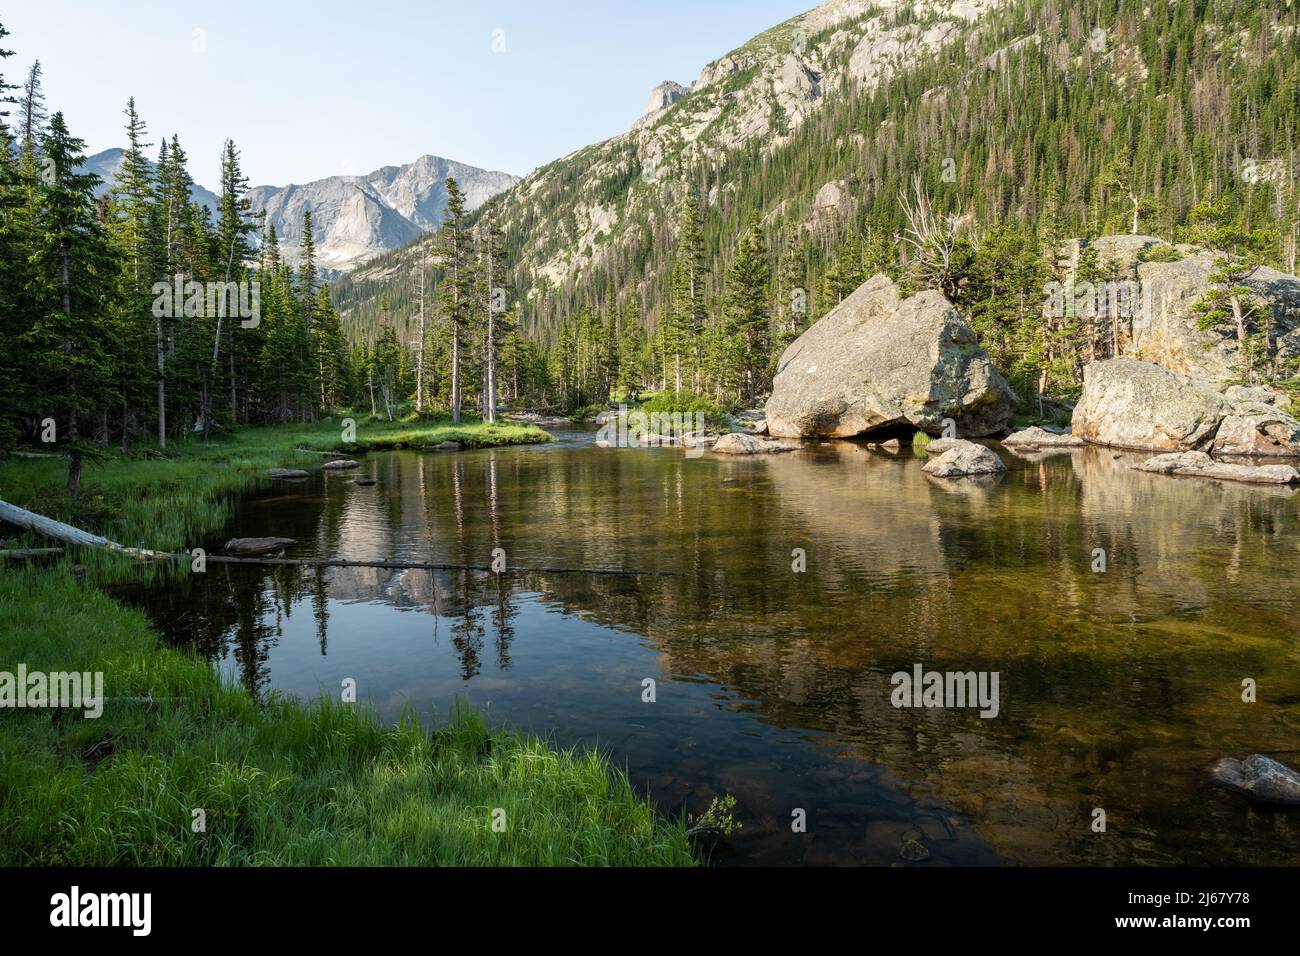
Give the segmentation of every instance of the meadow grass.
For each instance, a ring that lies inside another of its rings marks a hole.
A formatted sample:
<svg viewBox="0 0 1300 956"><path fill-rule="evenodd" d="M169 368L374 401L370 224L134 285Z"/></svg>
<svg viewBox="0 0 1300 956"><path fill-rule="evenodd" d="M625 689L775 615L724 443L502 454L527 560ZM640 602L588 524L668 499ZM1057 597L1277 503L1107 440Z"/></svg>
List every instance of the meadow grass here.
<svg viewBox="0 0 1300 956"><path fill-rule="evenodd" d="M429 732L411 718L386 727L366 708L323 700L310 703L274 698L264 710L241 689L224 683L206 661L182 651L160 648L140 612L126 609L61 568L0 574L0 669L104 672L106 704L101 718L86 720L81 710L0 709L0 865L692 865L695 861L683 821L668 822L595 752L557 751L538 739L487 726L480 714L455 708L446 727ZM193 832L194 810L204 810L205 832Z"/></svg>

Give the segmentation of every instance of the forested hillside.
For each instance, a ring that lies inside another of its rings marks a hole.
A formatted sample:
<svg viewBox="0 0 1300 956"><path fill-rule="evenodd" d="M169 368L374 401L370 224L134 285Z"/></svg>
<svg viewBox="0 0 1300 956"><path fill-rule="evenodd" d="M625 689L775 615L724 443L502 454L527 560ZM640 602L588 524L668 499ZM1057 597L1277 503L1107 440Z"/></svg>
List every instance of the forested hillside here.
<svg viewBox="0 0 1300 956"><path fill-rule="evenodd" d="M0 165L0 329L5 337L0 437L5 444L59 442L75 465L97 447L149 439L161 447L182 433L264 421L310 420L335 407L362 407L384 417L478 408L491 418L498 399L567 411L651 391L690 392L722 405L760 402L783 347L875 272L887 271L905 290L938 287L968 319L1026 407L1076 393L1084 363L1114 352L1118 338L1093 317L1049 311L1051 283L1107 277L1087 241L1108 233L1144 233L1222 253L1201 318L1231 326L1250 364L1242 378L1294 385L1295 367L1276 354L1266 309L1242 308L1234 291L1258 264L1296 272L1300 104L1300 12L1276 0L1103 1L1087 11L1051 0L865 4L862 0L832 0L711 63L680 98L666 97L627 133L550 163L473 213L452 179L439 233L369 264L327 289L308 241L288 265L275 230L255 217L236 146L227 143L216 214L195 202L180 137L152 135L130 102L123 117L127 147L110 190L82 170L85 147L42 93L39 66L7 85ZM1168 244L1142 254L1177 258L1187 251Z"/></svg>
<svg viewBox="0 0 1300 956"><path fill-rule="evenodd" d="M886 270L907 285L937 285L969 318L1026 401L1037 388L1069 396L1077 387L1083 355L1106 354L1080 325L1044 320L1044 284L1067 276L1057 250L1066 238L1141 231L1173 241L1226 243L1254 259L1294 273L1297 241L1297 127L1300 122L1300 13L1273 0L1227 2L1108 0L1085 7L1050 0L1023 0L1010 4L826 4L761 36L709 66L686 96L616 139L582 149L537 171L484 208L504 233L507 302L522 334L503 356L508 393L534 403L574 407L604 401L618 388L690 388L726 400L746 400L761 390L781 347L875 271ZM386 257L338 282L334 297L348 327L364 339L391 325L410 339L422 258L439 279L431 239Z"/></svg>

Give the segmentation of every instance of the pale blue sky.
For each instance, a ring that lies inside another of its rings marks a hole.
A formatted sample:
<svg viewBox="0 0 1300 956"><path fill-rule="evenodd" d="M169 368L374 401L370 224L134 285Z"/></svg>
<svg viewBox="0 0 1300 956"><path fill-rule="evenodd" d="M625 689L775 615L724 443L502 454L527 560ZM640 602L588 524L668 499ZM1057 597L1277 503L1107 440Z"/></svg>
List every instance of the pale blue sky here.
<svg viewBox="0 0 1300 956"><path fill-rule="evenodd" d="M4 64L11 82L20 81L34 58L42 60L49 109L63 111L73 132L86 140L90 153L122 144L121 110L133 94L153 140L178 132L197 181L215 189L221 140L235 138L252 184L280 185L409 162L425 152L519 175L582 146L626 130L643 110L651 87L665 78L688 84L706 64L758 33L815 5L816 0L489 0L485 2L285 0L174 2L143 0L23 0L0 13L15 55ZM492 52L495 30L503 31L504 53Z"/></svg>

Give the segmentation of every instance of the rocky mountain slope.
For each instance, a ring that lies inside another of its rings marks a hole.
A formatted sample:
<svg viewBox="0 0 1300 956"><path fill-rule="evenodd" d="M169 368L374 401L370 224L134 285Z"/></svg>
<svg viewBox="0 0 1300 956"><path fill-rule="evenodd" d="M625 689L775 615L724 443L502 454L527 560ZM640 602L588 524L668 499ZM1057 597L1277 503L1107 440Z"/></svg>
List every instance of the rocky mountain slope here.
<svg viewBox="0 0 1300 956"><path fill-rule="evenodd" d="M101 180L95 191L96 198L101 196L110 189L115 182L123 160L124 150L120 148L111 148L88 156L82 167L84 171L98 175ZM219 200L216 194L195 183L190 190L193 201L208 208L215 218L218 210Z"/></svg>
<svg viewBox="0 0 1300 956"><path fill-rule="evenodd" d="M273 224L285 252L291 260L300 244L303 209L311 207L317 252L321 267L328 272L344 271L381 253L407 245L440 224L446 201L446 180L453 176L466 196L466 206L473 211L490 198L514 185L519 180L508 173L484 170L427 154L403 166L387 166L363 176L334 176L301 185L254 187L249 194L253 210L266 210L268 224Z"/></svg>
<svg viewBox="0 0 1300 956"><path fill-rule="evenodd" d="M512 186L518 179L510 174L482 169L428 154L401 166L386 166L363 176L334 176L299 185L253 187L248 194L253 211L266 211L268 224L274 225L285 258L294 263L300 246L304 208L311 207L314 224L313 231L320 265L325 274L337 274L382 253L407 245L439 226L446 201L446 180L453 176L464 193L469 210L476 210L488 199ZM84 167L102 178L98 193L108 190L116 180L124 150L115 147L90 156ZM191 189L194 200L217 214L219 196L197 184Z"/></svg>
<svg viewBox="0 0 1300 956"><path fill-rule="evenodd" d="M659 213L700 163L723 163L745 145L758 142L762 153L770 153L789 143L799 128L819 111L830 95L849 87L870 90L967 33L986 14L1007 4L1006 0L828 0L807 13L780 24L712 62L687 86L668 80L651 90L647 110L626 133L578 150L527 175L500 203L501 222L518 247L516 266L525 285L560 286L606 256L626 236L647 224L658 225ZM719 200L716 188L708 200Z"/></svg>

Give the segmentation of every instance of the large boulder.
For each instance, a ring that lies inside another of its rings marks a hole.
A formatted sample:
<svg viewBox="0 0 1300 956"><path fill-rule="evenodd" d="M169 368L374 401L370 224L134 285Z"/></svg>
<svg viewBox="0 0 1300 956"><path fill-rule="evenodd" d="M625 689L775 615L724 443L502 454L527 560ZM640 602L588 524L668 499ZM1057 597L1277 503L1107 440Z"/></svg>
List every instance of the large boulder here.
<svg viewBox="0 0 1300 956"><path fill-rule="evenodd" d="M1273 405L1256 401L1234 401L1210 387L1205 381L1175 373L1155 364L1128 358L1116 358L1091 363L1085 367L1083 392L1073 414L1073 435L1096 444L1162 452L1203 451L1221 455L1300 456L1300 423Z"/></svg>
<svg viewBox="0 0 1300 956"><path fill-rule="evenodd" d="M946 417L954 420L960 435L979 437L1004 431L1015 409L1015 395L977 342L976 335L941 293L927 290L901 301L896 285L884 274L871 278L791 344L780 358L771 396L765 410L769 434L785 438L813 436L850 437L902 426L939 435Z"/></svg>
<svg viewBox="0 0 1300 956"><path fill-rule="evenodd" d="M1154 364L1127 358L1116 358L1089 363L1085 368L1083 390L1073 414L1072 434L1092 443L1144 450L1169 451L1196 450L1211 443L1220 422L1230 407L1224 397L1207 385Z"/></svg>

